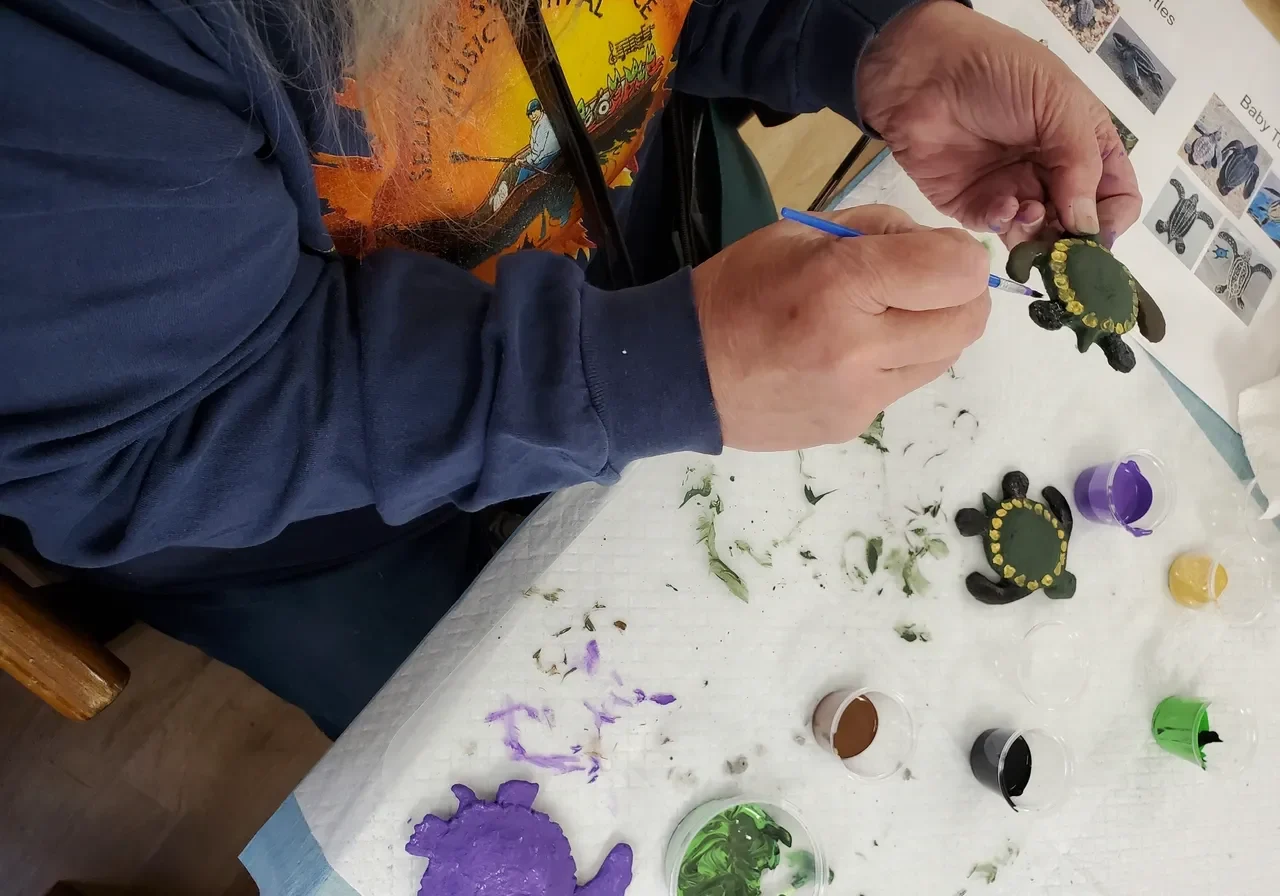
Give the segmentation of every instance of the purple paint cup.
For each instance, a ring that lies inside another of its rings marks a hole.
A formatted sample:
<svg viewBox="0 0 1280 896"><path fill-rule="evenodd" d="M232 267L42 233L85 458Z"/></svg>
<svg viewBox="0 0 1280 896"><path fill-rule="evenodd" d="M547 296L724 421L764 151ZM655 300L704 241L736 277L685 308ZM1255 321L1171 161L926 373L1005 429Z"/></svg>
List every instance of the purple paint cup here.
<svg viewBox="0 0 1280 896"><path fill-rule="evenodd" d="M1136 451L1113 463L1096 465L1082 471L1075 482L1074 497L1080 514L1089 521L1122 527L1136 537L1150 535L1167 517L1174 506L1176 490L1170 471L1155 455L1145 451Z"/></svg>

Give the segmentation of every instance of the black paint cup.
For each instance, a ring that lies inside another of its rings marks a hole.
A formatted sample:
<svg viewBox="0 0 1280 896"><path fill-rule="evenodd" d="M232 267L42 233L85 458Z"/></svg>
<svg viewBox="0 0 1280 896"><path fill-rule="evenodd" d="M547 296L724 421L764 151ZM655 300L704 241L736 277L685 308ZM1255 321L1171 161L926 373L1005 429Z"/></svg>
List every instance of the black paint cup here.
<svg viewBox="0 0 1280 896"><path fill-rule="evenodd" d="M1016 811L1047 811L1060 805L1070 793L1073 764L1069 750L1061 739L1041 729L1021 729L993 728L985 731L975 740L970 753L970 765L975 778L986 787L1001 796Z"/></svg>

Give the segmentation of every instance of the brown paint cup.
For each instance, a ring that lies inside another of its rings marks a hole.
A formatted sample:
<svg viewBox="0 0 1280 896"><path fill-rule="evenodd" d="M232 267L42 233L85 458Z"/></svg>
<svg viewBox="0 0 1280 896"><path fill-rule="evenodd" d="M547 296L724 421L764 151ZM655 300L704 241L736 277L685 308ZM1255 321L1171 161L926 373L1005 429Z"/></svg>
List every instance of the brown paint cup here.
<svg viewBox="0 0 1280 896"><path fill-rule="evenodd" d="M893 775L905 767L915 746L915 728L912 716L901 696L890 691L873 688L839 690L829 693L818 702L812 717L812 731L817 744L837 759L852 776L865 780L880 780Z"/></svg>

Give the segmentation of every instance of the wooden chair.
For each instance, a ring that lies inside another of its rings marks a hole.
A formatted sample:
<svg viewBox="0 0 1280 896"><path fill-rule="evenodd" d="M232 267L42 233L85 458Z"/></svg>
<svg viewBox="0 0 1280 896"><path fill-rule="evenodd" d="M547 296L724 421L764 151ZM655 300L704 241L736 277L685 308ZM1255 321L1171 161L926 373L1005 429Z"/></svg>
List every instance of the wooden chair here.
<svg viewBox="0 0 1280 896"><path fill-rule="evenodd" d="M0 550L0 668L64 716L76 720L87 720L111 704L123 689L129 678L129 669L112 653L86 635L61 621L41 605L33 587L42 577L39 571L10 552Z"/></svg>

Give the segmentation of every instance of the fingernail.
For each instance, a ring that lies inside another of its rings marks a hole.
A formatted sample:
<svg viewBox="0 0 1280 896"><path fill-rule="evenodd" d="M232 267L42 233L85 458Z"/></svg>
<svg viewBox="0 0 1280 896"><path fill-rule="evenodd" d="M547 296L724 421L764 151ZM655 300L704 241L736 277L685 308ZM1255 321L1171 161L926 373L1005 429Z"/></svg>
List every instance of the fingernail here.
<svg viewBox="0 0 1280 896"><path fill-rule="evenodd" d="M1018 223L1026 225L1032 225L1039 224L1044 218L1044 211L1039 211L1033 214L1030 213L1030 206L1020 209L1015 219Z"/></svg>
<svg viewBox="0 0 1280 896"><path fill-rule="evenodd" d="M1115 230L1109 229L1102 235L1102 241L1104 246L1109 249L1112 248L1118 236Z"/></svg>
<svg viewBox="0 0 1280 896"><path fill-rule="evenodd" d="M1092 197L1080 197L1072 201L1072 210L1076 232L1084 234L1097 234L1099 230L1099 223L1096 202Z"/></svg>
<svg viewBox="0 0 1280 896"><path fill-rule="evenodd" d="M998 233L1002 232L1003 226L999 221L989 225L991 233Z"/></svg>

